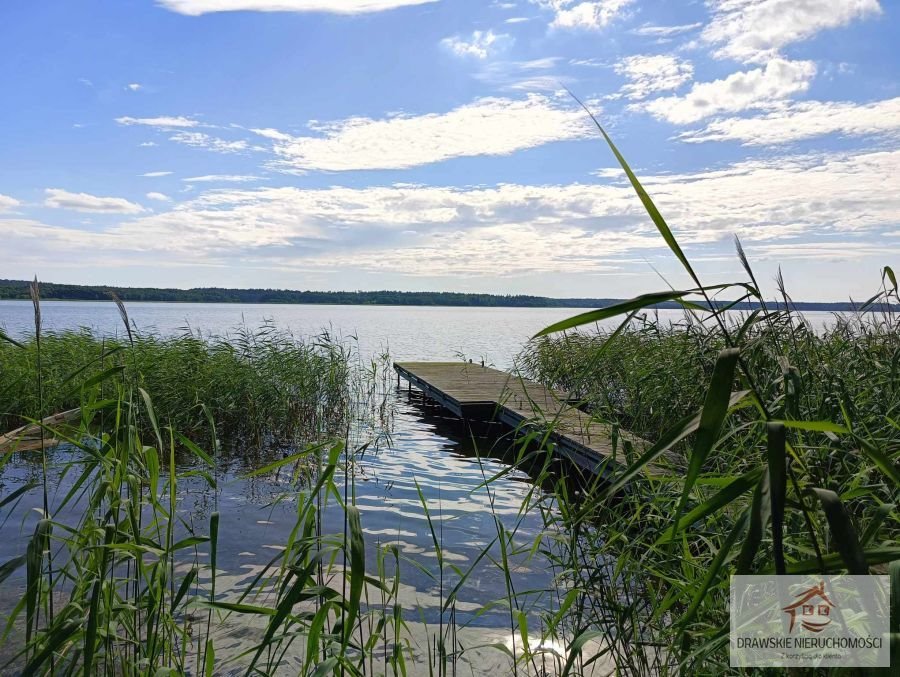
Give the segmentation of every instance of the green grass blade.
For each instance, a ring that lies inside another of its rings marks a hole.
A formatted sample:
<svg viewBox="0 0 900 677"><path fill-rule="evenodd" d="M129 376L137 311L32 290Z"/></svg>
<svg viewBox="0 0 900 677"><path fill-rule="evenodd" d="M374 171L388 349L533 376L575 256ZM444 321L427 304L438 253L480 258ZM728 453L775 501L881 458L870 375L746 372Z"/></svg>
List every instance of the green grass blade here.
<svg viewBox="0 0 900 677"><path fill-rule="evenodd" d="M771 508L769 477L768 469L766 469L757 484L751 507L749 528L740 553L736 567L736 575L749 574L770 516Z"/></svg>
<svg viewBox="0 0 900 677"><path fill-rule="evenodd" d="M711 450L720 437L721 430L729 409L731 391L735 369L739 355L739 349L730 348L721 351L717 358L702 410L692 453L680 501L672 525L677 525L687 503L691 491Z"/></svg>
<svg viewBox="0 0 900 677"><path fill-rule="evenodd" d="M657 539L656 544L671 540L675 534L707 516L716 512L728 505L758 484L763 472L763 468L756 468L735 479L706 501L696 507L682 517L676 527L671 527L661 536Z"/></svg>
<svg viewBox="0 0 900 677"><path fill-rule="evenodd" d="M868 575L869 571L865 553L860 545L856 530L853 526L850 517L836 493L826 489L814 488L813 491L820 501L824 510L832 535L832 540L842 558L847 569L850 574Z"/></svg>
<svg viewBox="0 0 900 677"><path fill-rule="evenodd" d="M5 341L21 349L25 349L25 345L20 342L13 339L7 334L0 329L0 340Z"/></svg>
<svg viewBox="0 0 900 677"><path fill-rule="evenodd" d="M722 544L708 568L700 586L695 593L689 607L678 621L679 625L683 628L692 621L696 613L706 598L709 590L715 581L735 543L746 527L749 514L745 511L737 521L735 525Z"/></svg>
<svg viewBox="0 0 900 677"><path fill-rule="evenodd" d="M570 645L566 662L562 673L562 677L566 677L571 673L576 661L581 654L585 645L592 640L605 635L606 631L596 630L587 630L580 633L575 637ZM515 655L512 659L515 660Z"/></svg>
<svg viewBox="0 0 900 677"><path fill-rule="evenodd" d="M348 611L344 626L344 634L342 652L347 648L355 622L359 612L361 596L365 578L365 545L359 510L356 506L349 505L347 511L350 544L350 597L348 603Z"/></svg>
<svg viewBox="0 0 900 677"><path fill-rule="evenodd" d="M21 566L26 563L27 557L26 555L20 555L10 559L1 565L0 566L0 584Z"/></svg>
<svg viewBox="0 0 900 677"><path fill-rule="evenodd" d="M783 527L785 507L787 480L786 473L786 440L785 427L779 423L768 423L767 428L767 459L771 506L771 515L773 546L776 573L781 575L786 574L783 541Z"/></svg>
<svg viewBox="0 0 900 677"><path fill-rule="evenodd" d="M699 279L670 229L650 197L620 152L597 119L584 103L573 94L569 92L572 97L577 101L588 114L604 138L626 175L648 214L670 249L682 264L694 281L700 286Z"/></svg>
<svg viewBox="0 0 900 677"><path fill-rule="evenodd" d="M686 437L696 431L700 424L701 414L687 416L666 431L655 444L650 447L639 459L622 473L607 487L601 493L599 498L604 498L613 494L634 478L656 459ZM732 407L740 402L748 395L750 391L739 391L731 395L727 406Z"/></svg>
<svg viewBox="0 0 900 677"><path fill-rule="evenodd" d="M680 298L693 292L690 291L667 291L645 294L612 306L579 314L553 324L543 329L531 338L536 338L557 332L600 321L667 301Z"/></svg>

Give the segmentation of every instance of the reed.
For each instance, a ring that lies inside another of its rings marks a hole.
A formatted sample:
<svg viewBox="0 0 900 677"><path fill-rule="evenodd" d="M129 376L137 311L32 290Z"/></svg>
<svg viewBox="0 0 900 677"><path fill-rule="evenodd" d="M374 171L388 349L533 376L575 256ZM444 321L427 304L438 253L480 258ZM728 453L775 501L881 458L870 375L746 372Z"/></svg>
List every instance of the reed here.
<svg viewBox="0 0 900 677"><path fill-rule="evenodd" d="M733 283L705 286L640 182L598 122L597 126L619 161L653 223L694 284L690 288L647 294L619 305L579 315L542 330L522 356L521 369L532 377L570 392L599 419L633 430L650 441L641 455L621 454L609 484L590 483L575 501L560 483L552 494L559 511L546 510L547 525L569 535L549 551L561 573L560 586L570 591L566 612L549 618L577 639L603 629L607 651L625 674L725 674L733 671L728 662L728 583L731 573L840 573L900 572L900 520L895 504L900 481L900 379L900 319L891 304L900 300L896 278L891 267L882 270L880 290L856 314L837 318L833 327L819 333L793 308L779 275L780 303L766 302L747 257L736 240L738 272ZM652 305L662 300L678 300L684 307L684 322L664 327L653 315ZM754 301L760 308L731 321L718 297ZM615 332L583 331L597 322L617 317L623 321ZM900 597L895 596L893 614L900 612ZM643 472L653 465L658 469L648 478Z"/></svg>

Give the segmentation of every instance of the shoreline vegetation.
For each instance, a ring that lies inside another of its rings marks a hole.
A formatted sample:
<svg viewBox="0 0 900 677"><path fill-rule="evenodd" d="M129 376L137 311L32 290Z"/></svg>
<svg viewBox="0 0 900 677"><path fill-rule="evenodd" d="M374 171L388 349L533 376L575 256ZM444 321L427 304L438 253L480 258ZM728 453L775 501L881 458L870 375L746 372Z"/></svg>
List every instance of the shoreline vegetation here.
<svg viewBox="0 0 900 677"><path fill-rule="evenodd" d="M622 303L623 299L588 298L582 297L560 298L525 295L415 291L323 291L272 289L250 289L205 287L188 289L65 284L41 282L42 301L110 301L115 296L126 302L207 303L362 305L469 307L555 308L591 308L611 306ZM808 302L785 299L769 302L769 308L784 310L788 308L799 311L854 312L863 309L865 302ZM29 300L29 281L0 279L0 300ZM709 308L756 311L765 305L753 299L733 301L710 299ZM662 309L681 309L683 305L674 301L663 301L646 307ZM883 303L869 310L884 309L890 303ZM891 310L900 311L900 305L894 303Z"/></svg>
<svg viewBox="0 0 900 677"><path fill-rule="evenodd" d="M78 478L63 501L82 506L75 525L58 518L60 503L51 500L53 453L43 450L33 483L0 500L5 519L28 490L43 495L43 510L26 527L33 534L24 553L0 565L0 583L17 585L22 594L1 637L17 639L12 661L25 674L454 675L472 655L457 639L466 585L479 585L479 567L497 567L506 587L489 606L503 611L509 643L488 646L508 660L508 675L747 675L747 670L729 667L728 604L731 574L886 573L900 587L900 291L892 268L881 270L881 288L859 310L875 310L840 321L819 336L791 303L780 279L781 304L767 303L737 240L738 266L732 284L703 285L664 219L602 128L598 125L661 236L693 281L691 288L646 294L571 317L543 329L522 351L519 369L552 386L565 388L601 421L641 434L647 439L646 449L619 442L613 432L612 478L587 478L576 488L557 471L547 436L533 433L516 445L513 467L528 467L535 482L518 508L501 515L495 507L496 480L511 471L482 468L492 535L474 560L454 564L443 543L443 517L416 484L421 532L430 536L436 570L426 570L404 555L396 542L369 539L358 507L355 466L381 429L361 412L387 412L375 368L361 373L342 368L348 355L340 353L334 389L344 424L322 428L323 439L288 450L249 475L283 474L286 499L297 509L292 535L268 564L240 587L225 587L226 573L216 568L219 525L217 461L229 426L214 417L185 416L184 407L204 413L202 397L219 397L215 370L210 389L187 393L178 372L180 344L142 343L118 303L128 335L113 353L84 351L92 372L41 334L40 296L37 282L29 288L35 311L34 339L22 343L0 334L21 374L3 406L38 421L64 402L50 388L77 396L82 417L74 426L45 432L63 438L80 454L63 469ZM440 620L414 637L416 606L402 604L403 575L416 566L440 601ZM224 372L256 384L256 369L273 376L276 390L291 386L295 371L277 341L271 374L255 361L256 368L243 371L243 352L227 348ZM202 470L215 499L207 520L186 519L178 510L179 487ZM548 560L553 579L541 609L517 577L537 552ZM660 303L678 303L684 320L668 326L639 314ZM714 301L719 293L759 306L736 317ZM303 399L329 420L336 405L315 388ZM189 344L198 365L220 364L216 347ZM524 514L539 514L544 525L537 537L519 532ZM900 650L900 595L893 596L893 652ZM221 628L238 626L252 645L222 642ZM301 373L316 374L323 367L301 350ZM192 454L201 470L179 471L177 454ZM619 328L603 332L582 329L616 317ZM280 409L279 417L309 419L310 411ZM324 520L325 508L336 509L341 519Z"/></svg>

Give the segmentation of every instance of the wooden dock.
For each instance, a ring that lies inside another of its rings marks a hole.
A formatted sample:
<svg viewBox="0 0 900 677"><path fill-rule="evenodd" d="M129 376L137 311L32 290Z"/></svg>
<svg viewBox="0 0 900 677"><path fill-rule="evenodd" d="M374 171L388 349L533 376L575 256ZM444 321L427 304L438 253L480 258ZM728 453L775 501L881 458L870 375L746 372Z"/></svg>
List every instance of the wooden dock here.
<svg viewBox="0 0 900 677"><path fill-rule="evenodd" d="M461 418L477 420L497 420L518 430L527 431L537 429L550 431L549 438L559 452L581 467L597 474L609 475L617 464L626 462L623 440L629 441L638 455L648 443L625 432L620 432L615 455L610 427L597 421L568 402L566 394L547 388L542 385L505 372L475 364L462 362L400 362L393 364L399 379L403 378L429 398Z"/></svg>

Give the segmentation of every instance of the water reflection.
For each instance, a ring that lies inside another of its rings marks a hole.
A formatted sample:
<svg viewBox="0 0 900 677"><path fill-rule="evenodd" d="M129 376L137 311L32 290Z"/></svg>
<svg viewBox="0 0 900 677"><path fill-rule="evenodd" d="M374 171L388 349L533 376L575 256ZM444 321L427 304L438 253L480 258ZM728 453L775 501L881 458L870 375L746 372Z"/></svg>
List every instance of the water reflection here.
<svg viewBox="0 0 900 677"><path fill-rule="evenodd" d="M507 596L504 572L490 560L499 558L496 517L510 530L516 527L513 543L526 547L511 559L518 590L549 589L553 578L539 552L528 562L529 546L544 527L538 512L521 515L522 503L534 489L526 473L514 469L486 488L483 481L508 466L500 459L483 456L487 450L502 450L508 446L495 428L472 430L422 400L420 393L403 390L391 394L394 411L392 445L363 453L352 473L368 549L367 560L371 570L377 560L377 549L393 544L399 550L404 609L410 621L439 622L441 605L459 578L457 571L466 571L490 543L495 544L469 577L457 598L457 624L498 628L508 623L508 611L490 604ZM247 478L246 471L261 464L261 459L236 455L223 458L218 469L220 519L217 566L237 584L249 582L256 571L284 549L296 520L297 487L288 468L279 473ZM12 515L0 526L0 562L23 553L40 514L41 494L38 487L22 496ZM216 499L205 478L195 474L178 482L178 513L200 533L204 533ZM5 495L40 476L39 456L33 453L15 454L0 471L0 494ZM67 463L78 460L73 451L62 446L50 452L51 471L55 473L52 504L58 506L75 481L77 471L60 472ZM333 500L324 511L324 533L342 533L343 511ZM83 502L76 500L54 515L59 522L76 525ZM23 586L24 571L19 570L4 586ZM443 582L434 539L439 541L444 562ZM424 498L434 531L433 536L421 502ZM185 471L196 468L184 458L179 469ZM200 546L200 558L208 558L205 546Z"/></svg>

